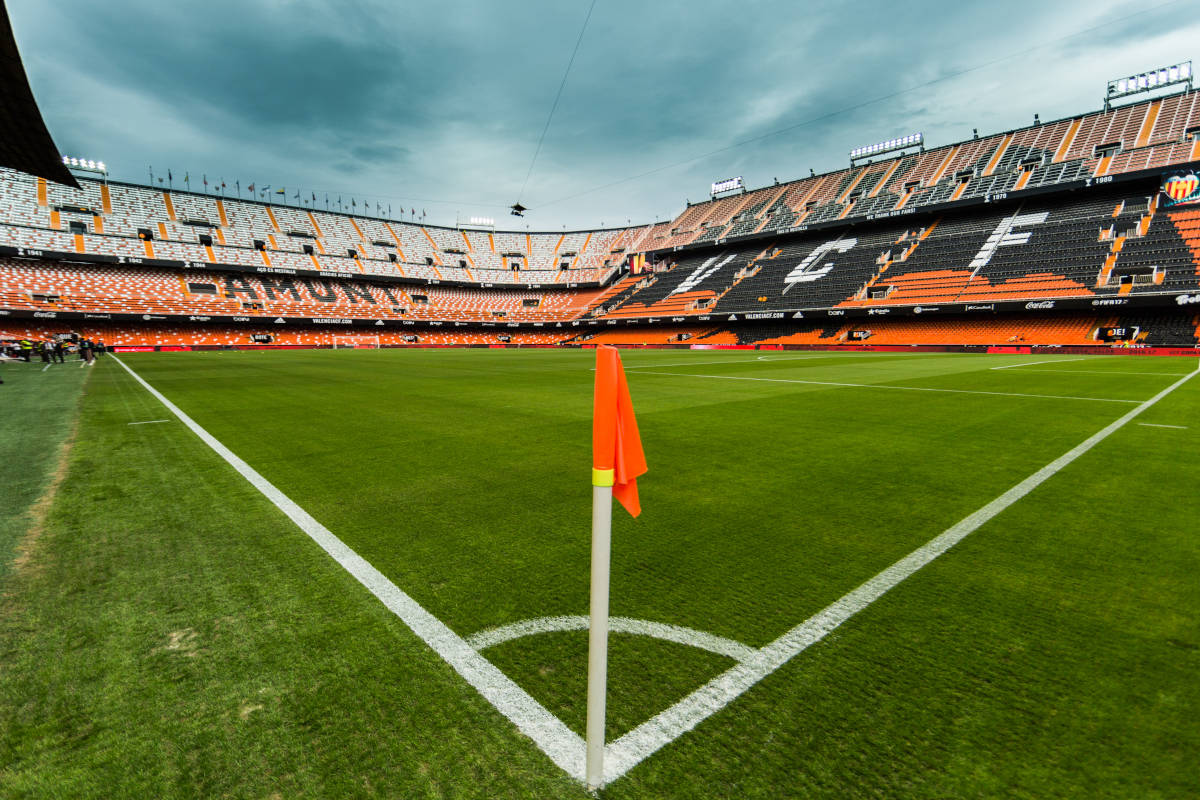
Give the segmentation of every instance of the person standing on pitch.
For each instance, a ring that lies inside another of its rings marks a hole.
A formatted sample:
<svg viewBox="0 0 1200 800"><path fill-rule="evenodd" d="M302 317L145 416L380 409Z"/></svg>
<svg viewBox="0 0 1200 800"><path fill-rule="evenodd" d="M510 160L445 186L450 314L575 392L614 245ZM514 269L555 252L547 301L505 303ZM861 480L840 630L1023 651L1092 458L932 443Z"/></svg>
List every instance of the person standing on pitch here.
<svg viewBox="0 0 1200 800"><path fill-rule="evenodd" d="M81 359L84 363L90 365L93 360L93 345L90 339L83 337L79 343L79 351Z"/></svg>
<svg viewBox="0 0 1200 800"><path fill-rule="evenodd" d="M64 355L65 351L65 344L60 340L54 342L54 356L57 363L65 363L65 359Z"/></svg>

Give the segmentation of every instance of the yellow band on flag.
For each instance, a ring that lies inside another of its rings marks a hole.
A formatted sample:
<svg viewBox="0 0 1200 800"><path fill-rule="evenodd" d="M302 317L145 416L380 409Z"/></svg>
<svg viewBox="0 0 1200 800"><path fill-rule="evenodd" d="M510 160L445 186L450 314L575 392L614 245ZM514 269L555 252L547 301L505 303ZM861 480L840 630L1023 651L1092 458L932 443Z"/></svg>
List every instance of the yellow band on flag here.
<svg viewBox="0 0 1200 800"><path fill-rule="evenodd" d="M614 485L615 469L599 469L593 468L592 473L592 485L600 487L609 487Z"/></svg>

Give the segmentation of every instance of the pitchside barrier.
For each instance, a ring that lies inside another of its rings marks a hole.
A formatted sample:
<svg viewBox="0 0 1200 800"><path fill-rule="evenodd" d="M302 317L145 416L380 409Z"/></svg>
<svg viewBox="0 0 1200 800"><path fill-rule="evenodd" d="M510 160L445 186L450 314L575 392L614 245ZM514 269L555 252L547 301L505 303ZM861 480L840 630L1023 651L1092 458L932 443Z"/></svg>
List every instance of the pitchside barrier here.
<svg viewBox="0 0 1200 800"><path fill-rule="evenodd" d="M1145 347L1058 345L864 345L781 344L745 345L629 344L617 344L619 349L694 350L823 351L832 352L920 352L1018 354L1065 354L1193 357L1200 356L1200 345L1189 347ZM111 351L119 353L205 351L295 350L334 349L332 344L305 345L289 344L238 344L234 345L195 345L111 346ZM554 344L481 343L467 344L411 344L381 344L380 349L558 349L567 348L594 349L599 345L588 343L562 345Z"/></svg>

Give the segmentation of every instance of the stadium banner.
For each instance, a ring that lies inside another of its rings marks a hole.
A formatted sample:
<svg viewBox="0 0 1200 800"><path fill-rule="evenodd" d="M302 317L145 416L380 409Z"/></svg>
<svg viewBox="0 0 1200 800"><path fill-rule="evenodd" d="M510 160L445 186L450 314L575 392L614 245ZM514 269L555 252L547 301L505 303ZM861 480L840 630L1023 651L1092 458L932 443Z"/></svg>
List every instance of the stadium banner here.
<svg viewBox="0 0 1200 800"><path fill-rule="evenodd" d="M1130 341L1135 340L1140 332L1140 327L1136 326L1113 326L1111 327L1101 327L1097 330L1096 339L1105 342Z"/></svg>
<svg viewBox="0 0 1200 800"><path fill-rule="evenodd" d="M687 321L736 323L789 320L807 320L911 317L931 314L965 316L1019 312L1042 313L1089 310L1164 307L1190 307L1200 305L1200 292L1173 292L1122 296L1111 295L1022 301L995 301L984 303L955 303L930 306L844 307L837 308L720 314L688 315ZM133 322L241 323L276 326L293 325L388 328L403 327L497 327L495 322L405 318L282 316L268 313L231 315L116 313L0 308L0 317ZM651 317L645 318L570 321L569 326L643 326L672 323L676 318ZM499 323L507 329L559 327L553 323L527 321Z"/></svg>
<svg viewBox="0 0 1200 800"><path fill-rule="evenodd" d="M1200 203L1200 177L1194 171L1184 172L1177 172L1163 173L1162 191L1165 197L1164 203L1167 207L1187 205Z"/></svg>

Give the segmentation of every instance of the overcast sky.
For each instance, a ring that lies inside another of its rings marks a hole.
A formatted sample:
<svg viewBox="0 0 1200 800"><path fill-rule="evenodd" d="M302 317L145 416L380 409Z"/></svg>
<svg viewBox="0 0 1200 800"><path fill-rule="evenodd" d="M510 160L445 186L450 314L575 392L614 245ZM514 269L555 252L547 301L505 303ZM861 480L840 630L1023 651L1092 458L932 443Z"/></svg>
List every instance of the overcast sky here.
<svg viewBox="0 0 1200 800"><path fill-rule="evenodd" d="M417 3L383 0L6 0L18 44L49 129L63 152L106 161L114 179L147 182L149 169L201 181L283 186L324 203L325 195L427 211L430 223L453 224L457 216L490 215L503 227L555 230L670 219L690 200L706 199L711 181L739 174L753 187L844 167L849 149L920 130L930 147L1028 124L1036 111L1044 121L1099 108L1108 79L1192 58L1200 35L1200 0L1009 0L1002 2L739 0L598 0L526 189L521 187L591 0L531 0ZM531 209L524 220L508 219L505 207L519 199Z"/></svg>

